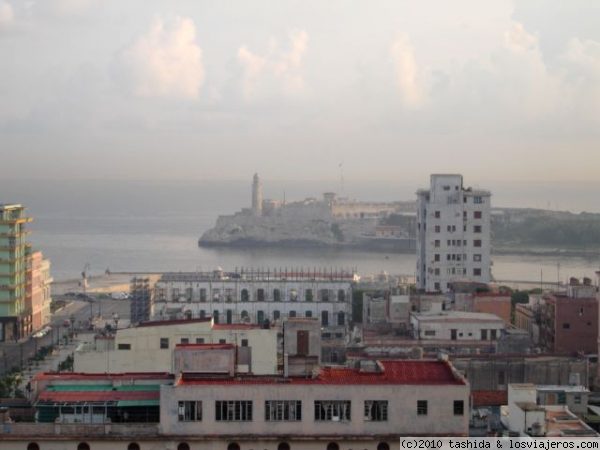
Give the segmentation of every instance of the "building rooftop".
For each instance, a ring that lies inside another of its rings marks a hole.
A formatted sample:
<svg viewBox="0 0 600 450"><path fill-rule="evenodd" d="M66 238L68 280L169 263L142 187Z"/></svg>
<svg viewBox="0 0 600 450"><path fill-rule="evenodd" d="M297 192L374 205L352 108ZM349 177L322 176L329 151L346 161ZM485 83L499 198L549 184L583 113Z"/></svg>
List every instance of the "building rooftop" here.
<svg viewBox="0 0 600 450"><path fill-rule="evenodd" d="M48 381L96 381L103 380L107 381L124 380L167 380L175 378L172 374L165 372L138 372L116 373L90 373L68 372L54 373L56 372L43 372L35 375L34 380L39 381L45 380Z"/></svg>
<svg viewBox="0 0 600 450"><path fill-rule="evenodd" d="M161 282L191 282L214 281L216 280L223 281L307 281L306 280L338 282L343 281L358 281L359 277L354 271L322 268L320 269L299 269L281 270L275 269L271 270L253 269L251 268L247 270L238 270L231 272L226 272L220 269L208 272L184 272L164 273L159 280Z"/></svg>
<svg viewBox="0 0 600 450"><path fill-rule="evenodd" d="M92 402L114 402L123 401L160 400L160 390L134 390L130 391L114 390L109 390L91 391L87 390L77 391L60 391L44 390L39 395L37 401L41 403L69 403Z"/></svg>
<svg viewBox="0 0 600 450"><path fill-rule="evenodd" d="M176 348L191 349L213 350L234 349L236 345L230 344L201 344L191 343L185 344L179 343L181 344L176 344Z"/></svg>
<svg viewBox="0 0 600 450"><path fill-rule="evenodd" d="M498 321L503 322L501 318L493 314L487 313L468 312L458 311L445 311L438 314L420 313L411 314L419 321L440 322L483 322Z"/></svg>
<svg viewBox="0 0 600 450"><path fill-rule="evenodd" d="M579 385L536 385L537 391L555 391L568 392L581 393L590 392L585 386Z"/></svg>
<svg viewBox="0 0 600 450"><path fill-rule="evenodd" d="M187 319L163 320L145 321L138 324L136 328L143 327L168 326L173 325L189 324L198 323L204 323L209 322L213 319L210 316L205 318Z"/></svg>
<svg viewBox="0 0 600 450"><path fill-rule="evenodd" d="M176 385L196 385L251 384L255 385L270 384L335 385L387 385L391 384L404 385L464 385L465 381L455 373L448 362L419 360L415 361L406 360L394 361L380 361L380 371L365 371L353 368L323 367L317 376L311 378L271 376L259 376L209 377L187 376L183 374Z"/></svg>

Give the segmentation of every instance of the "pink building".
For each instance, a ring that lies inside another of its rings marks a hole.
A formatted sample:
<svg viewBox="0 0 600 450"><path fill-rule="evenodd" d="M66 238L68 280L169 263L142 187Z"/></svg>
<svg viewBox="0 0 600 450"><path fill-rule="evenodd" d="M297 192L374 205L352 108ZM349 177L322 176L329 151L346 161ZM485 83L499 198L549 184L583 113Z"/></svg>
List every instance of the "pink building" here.
<svg viewBox="0 0 600 450"><path fill-rule="evenodd" d="M49 260L43 258L43 254L39 251L35 251L28 255L27 261L26 284L26 310L30 312L31 316L32 331L37 331L50 322L50 305L51 301L50 286L52 279L50 276L50 264Z"/></svg>

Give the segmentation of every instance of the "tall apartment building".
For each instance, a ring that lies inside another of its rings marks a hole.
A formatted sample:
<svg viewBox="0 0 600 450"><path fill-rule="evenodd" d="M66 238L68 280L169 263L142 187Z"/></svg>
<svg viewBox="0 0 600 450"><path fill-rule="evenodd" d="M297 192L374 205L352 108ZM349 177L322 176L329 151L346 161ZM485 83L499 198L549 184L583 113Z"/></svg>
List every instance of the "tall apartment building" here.
<svg viewBox="0 0 600 450"><path fill-rule="evenodd" d="M51 289L50 285L53 280L50 275L50 261L43 258L42 252L38 251L32 251L29 247L27 252L26 293L26 309L31 315L31 331L39 330L50 322L51 316L50 308L51 300Z"/></svg>
<svg viewBox="0 0 600 450"><path fill-rule="evenodd" d="M26 303L27 244L25 240L26 231L24 225L32 220L25 216L24 206L17 204L0 204L0 342L17 340L31 331L31 313L27 310Z"/></svg>
<svg viewBox="0 0 600 450"><path fill-rule="evenodd" d="M417 190L417 257L416 278L417 288L429 292L440 291L445 292L449 290L449 284L455 281L469 281L486 283L491 280L490 233L491 192L483 190L477 190L463 187L463 175L451 174L432 174L430 182L430 189Z"/></svg>

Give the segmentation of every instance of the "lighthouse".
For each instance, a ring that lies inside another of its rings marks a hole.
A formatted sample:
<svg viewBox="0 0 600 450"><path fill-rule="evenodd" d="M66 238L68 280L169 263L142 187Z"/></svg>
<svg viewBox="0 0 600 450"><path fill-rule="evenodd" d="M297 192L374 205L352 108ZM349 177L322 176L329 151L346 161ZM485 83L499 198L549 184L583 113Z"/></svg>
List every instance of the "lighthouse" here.
<svg viewBox="0 0 600 450"><path fill-rule="evenodd" d="M262 216L262 201L263 197L262 192L262 184L259 177L257 173L255 173L253 178L252 189L252 211L255 216Z"/></svg>

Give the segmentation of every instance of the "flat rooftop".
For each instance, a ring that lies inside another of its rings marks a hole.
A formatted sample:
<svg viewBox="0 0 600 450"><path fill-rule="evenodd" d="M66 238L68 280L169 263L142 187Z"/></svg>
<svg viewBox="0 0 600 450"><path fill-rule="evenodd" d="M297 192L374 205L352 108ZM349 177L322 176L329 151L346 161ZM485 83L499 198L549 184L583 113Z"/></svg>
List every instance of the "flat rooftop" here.
<svg viewBox="0 0 600 450"><path fill-rule="evenodd" d="M388 361L380 361L381 371L372 371L353 368L323 367L316 377L311 378L297 377L237 375L233 377L209 377L183 374L176 384L180 386L195 385L242 385L246 384L257 385L267 384L324 385L465 385L465 381L455 373L447 362L420 360L416 361L406 360Z"/></svg>
<svg viewBox="0 0 600 450"><path fill-rule="evenodd" d="M164 273L158 282L192 282L215 281L299 281L348 282L358 281L360 277L352 271L324 269L274 270L257 270L225 272L217 270L209 272L182 272Z"/></svg>
<svg viewBox="0 0 600 450"><path fill-rule="evenodd" d="M495 321L504 322L501 318L496 315L488 313L467 312L459 311L446 311L436 314L430 314L424 313L412 314L418 321L439 322L486 322Z"/></svg>

